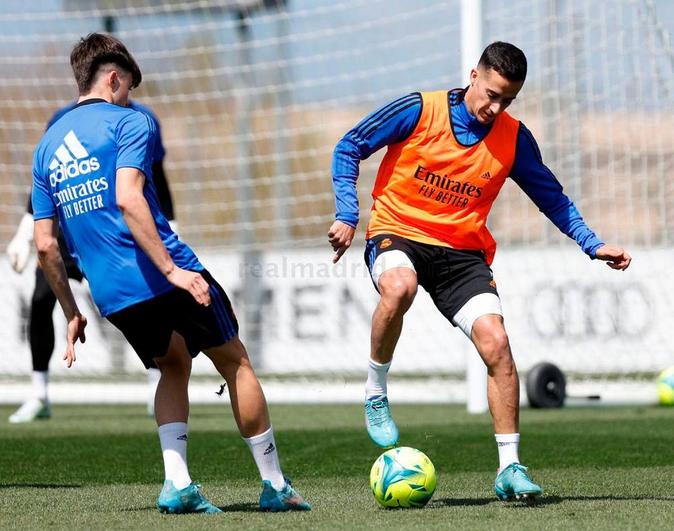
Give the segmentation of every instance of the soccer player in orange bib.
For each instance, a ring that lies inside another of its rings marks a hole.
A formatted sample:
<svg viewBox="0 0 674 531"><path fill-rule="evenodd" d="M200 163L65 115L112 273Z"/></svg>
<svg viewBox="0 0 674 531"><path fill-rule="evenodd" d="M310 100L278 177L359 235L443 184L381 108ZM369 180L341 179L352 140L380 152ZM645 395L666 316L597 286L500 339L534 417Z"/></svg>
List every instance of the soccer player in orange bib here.
<svg viewBox="0 0 674 531"><path fill-rule="evenodd" d="M605 244L589 229L551 171L543 164L538 146L528 129L505 111L522 88L528 67L524 53L510 43L494 42L485 49L465 89L407 94L369 115L342 138L335 148L332 167L336 204L336 219L327 234L337 262L352 242L359 217L356 187L360 161L386 145L387 151L379 168L374 188L370 222L367 227L365 259L380 299L372 318L371 349L366 387L365 416L367 429L372 441L385 448L398 443L399 432L392 418L387 397L387 375L403 323L403 316L412 304L419 284L428 292L441 313L471 339L488 369L488 400L500 459L494 489L500 500L532 498L542 494L542 489L531 480L519 459L519 381L503 321L501 305L490 267L497 246L486 225L489 211L507 177L511 177L558 228L574 240L590 258L604 260L612 269L626 270L632 257L619 246Z"/></svg>

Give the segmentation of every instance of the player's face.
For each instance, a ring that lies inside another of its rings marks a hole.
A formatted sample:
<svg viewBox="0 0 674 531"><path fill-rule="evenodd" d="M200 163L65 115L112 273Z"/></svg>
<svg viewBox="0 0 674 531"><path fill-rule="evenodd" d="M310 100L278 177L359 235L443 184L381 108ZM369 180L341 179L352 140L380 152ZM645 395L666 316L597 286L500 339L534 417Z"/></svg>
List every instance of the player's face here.
<svg viewBox="0 0 674 531"><path fill-rule="evenodd" d="M471 71L471 84L465 98L468 109L477 119L481 123L486 125L490 123L511 104L523 86L524 81L510 81L494 70L479 67Z"/></svg>

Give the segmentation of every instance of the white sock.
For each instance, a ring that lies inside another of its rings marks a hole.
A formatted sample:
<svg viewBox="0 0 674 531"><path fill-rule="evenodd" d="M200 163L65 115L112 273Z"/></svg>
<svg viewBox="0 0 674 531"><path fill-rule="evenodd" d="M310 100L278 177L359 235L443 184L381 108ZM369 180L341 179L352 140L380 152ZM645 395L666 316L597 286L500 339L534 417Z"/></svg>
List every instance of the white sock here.
<svg viewBox="0 0 674 531"><path fill-rule="evenodd" d="M501 471L509 465L513 463L519 463L518 449L520 438L520 433L514 433L512 434L495 434L495 437L497 444L499 456L499 472Z"/></svg>
<svg viewBox="0 0 674 531"><path fill-rule="evenodd" d="M32 389L34 398L47 402L48 398L48 378L49 374L48 371L32 371Z"/></svg>
<svg viewBox="0 0 674 531"><path fill-rule="evenodd" d="M187 451L187 439L188 427L187 423L181 422L175 422L159 426L158 430L163 457L165 472L165 479L172 481L176 489L180 490L190 485L192 481L188 472L186 455Z"/></svg>
<svg viewBox="0 0 674 531"><path fill-rule="evenodd" d="M243 438L250 449L261 476L262 480L268 480L274 489L279 490L283 488L285 484L285 480L281 470L272 427L261 434L247 438Z"/></svg>
<svg viewBox="0 0 674 531"><path fill-rule="evenodd" d="M392 362L382 364L370 359L368 369L368 375L366 383L366 399L379 395L387 396L387 375Z"/></svg>

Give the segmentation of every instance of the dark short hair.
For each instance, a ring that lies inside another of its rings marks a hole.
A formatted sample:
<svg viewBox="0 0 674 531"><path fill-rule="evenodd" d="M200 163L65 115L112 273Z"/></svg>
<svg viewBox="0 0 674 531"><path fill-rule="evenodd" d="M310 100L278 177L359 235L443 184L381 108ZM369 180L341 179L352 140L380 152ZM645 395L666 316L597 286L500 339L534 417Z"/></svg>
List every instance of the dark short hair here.
<svg viewBox="0 0 674 531"><path fill-rule="evenodd" d="M498 41L487 46L480 57L478 64L486 69L492 69L510 81L524 81L527 73L527 60L522 50L509 43Z"/></svg>
<svg viewBox="0 0 674 531"><path fill-rule="evenodd" d="M90 33L76 44L70 55L70 61L80 94L85 94L90 91L101 66L108 64L114 64L132 75L132 89L141 84L142 74L135 60L121 41L109 35L98 33Z"/></svg>

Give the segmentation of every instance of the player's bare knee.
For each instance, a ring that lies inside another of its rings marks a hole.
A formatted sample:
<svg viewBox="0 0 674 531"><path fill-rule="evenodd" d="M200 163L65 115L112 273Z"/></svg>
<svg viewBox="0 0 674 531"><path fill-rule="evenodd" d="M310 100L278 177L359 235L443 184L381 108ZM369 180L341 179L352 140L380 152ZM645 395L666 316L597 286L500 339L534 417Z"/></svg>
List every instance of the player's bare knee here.
<svg viewBox="0 0 674 531"><path fill-rule="evenodd" d="M489 369L497 369L509 371L514 368L514 364L511 353L507 334L503 328L484 333L479 337L478 347L484 361Z"/></svg>
<svg viewBox="0 0 674 531"><path fill-rule="evenodd" d="M416 275L412 273L408 275L403 274L399 275L384 276L380 279L379 288L382 299L387 305L395 309L405 311L410 307L415 297L417 290L417 284Z"/></svg>

